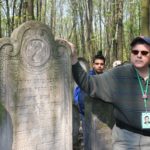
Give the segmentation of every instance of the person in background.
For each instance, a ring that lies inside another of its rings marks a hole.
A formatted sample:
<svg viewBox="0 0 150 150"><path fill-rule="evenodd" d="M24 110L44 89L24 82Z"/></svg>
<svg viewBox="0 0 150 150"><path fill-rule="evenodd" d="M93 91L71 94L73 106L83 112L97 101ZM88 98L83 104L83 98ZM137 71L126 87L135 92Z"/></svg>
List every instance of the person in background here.
<svg viewBox="0 0 150 150"><path fill-rule="evenodd" d="M93 57L92 64L92 69L90 69L89 73L87 70L87 62L82 60L83 59L78 58L78 60L80 63L80 64L85 71L86 72L88 72L88 76L95 75L97 75L103 73L105 66L105 57L103 56L101 51L98 51L96 55ZM74 100L76 105L78 105L81 118L82 123L83 135L84 140L85 140L84 135L85 137L85 121L84 114L85 116L84 112L85 108L84 102L87 95L83 90L82 91L78 85L74 90ZM85 144L85 141L84 142Z"/></svg>
<svg viewBox="0 0 150 150"><path fill-rule="evenodd" d="M148 37L141 36L134 38L131 42L130 46L131 48L131 52L130 57L131 63L126 65L121 65L110 70L106 71L101 75L89 76L83 70L80 66L77 60L77 55L75 45L69 42L66 43L71 47L72 70L73 76L76 82L80 87L83 90L89 95L94 98L98 98L106 102L112 103L114 107L115 124L112 131L112 136L113 150L126 150L130 149L139 150L150 150L150 127L145 126L143 117L147 115L150 116L150 38Z"/></svg>
<svg viewBox="0 0 150 150"><path fill-rule="evenodd" d="M88 75L94 75L103 73L105 65L105 57L103 56L101 51L98 51L96 55L93 58L92 64L93 68L89 71ZM74 96L75 104L79 104L79 109L81 116L81 118L84 117L84 99L86 94L85 93L85 92L80 89L78 85L74 90ZM85 71L87 72L87 62L84 60L80 58L78 58L78 60L80 63L80 64Z"/></svg>
<svg viewBox="0 0 150 150"><path fill-rule="evenodd" d="M103 73L105 66L105 58L102 53L102 51L98 51L96 55L93 57L93 62L92 60L93 65L92 63L93 68L91 69L89 73L90 75L94 75Z"/></svg>
<svg viewBox="0 0 150 150"><path fill-rule="evenodd" d="M82 116L84 116L84 105L83 100L85 96L85 93L82 91L81 90L79 87L80 86L75 85L74 92L73 91L74 103L77 107L78 105L80 115L82 119ZM80 64L84 70L85 72L89 72L89 65L88 61L84 58L83 57L79 57L78 60Z"/></svg>
<svg viewBox="0 0 150 150"><path fill-rule="evenodd" d="M113 68L118 66L122 64L123 63L119 60L117 60L113 62Z"/></svg>

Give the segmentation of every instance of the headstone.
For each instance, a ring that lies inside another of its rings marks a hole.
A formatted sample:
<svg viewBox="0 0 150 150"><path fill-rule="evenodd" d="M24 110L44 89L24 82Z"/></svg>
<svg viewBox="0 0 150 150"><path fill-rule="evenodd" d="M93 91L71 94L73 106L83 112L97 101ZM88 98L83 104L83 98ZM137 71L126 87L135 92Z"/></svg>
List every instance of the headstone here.
<svg viewBox="0 0 150 150"><path fill-rule="evenodd" d="M0 39L0 111L0 150L5 150L72 150L72 106L71 73L70 52L68 47L61 42L61 40L55 40L48 26L36 21L30 21L23 24L14 30L10 38L4 38Z"/></svg>
<svg viewBox="0 0 150 150"><path fill-rule="evenodd" d="M72 131L73 135L73 147L77 147L79 145L79 141L78 140L79 134L80 120L80 116L78 108L74 103L72 108L73 112L73 122L72 120L73 125L72 123L73 129L73 133Z"/></svg>
<svg viewBox="0 0 150 150"><path fill-rule="evenodd" d="M112 143L111 134L112 128L114 124L113 107L111 104L107 103L104 102L98 99L94 99L89 97L86 97L85 104L85 125L86 123L85 130L86 134L85 138L85 150L112 150Z"/></svg>

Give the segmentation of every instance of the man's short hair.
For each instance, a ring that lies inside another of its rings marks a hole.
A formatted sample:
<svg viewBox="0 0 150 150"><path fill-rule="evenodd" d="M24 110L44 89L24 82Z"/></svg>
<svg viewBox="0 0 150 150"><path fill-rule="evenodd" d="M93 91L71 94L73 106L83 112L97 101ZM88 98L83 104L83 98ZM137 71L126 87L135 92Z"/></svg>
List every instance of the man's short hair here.
<svg viewBox="0 0 150 150"><path fill-rule="evenodd" d="M105 58L102 53L102 51L98 51L96 55L94 55L93 59L93 63L94 63L96 59L100 59L104 61L105 64Z"/></svg>

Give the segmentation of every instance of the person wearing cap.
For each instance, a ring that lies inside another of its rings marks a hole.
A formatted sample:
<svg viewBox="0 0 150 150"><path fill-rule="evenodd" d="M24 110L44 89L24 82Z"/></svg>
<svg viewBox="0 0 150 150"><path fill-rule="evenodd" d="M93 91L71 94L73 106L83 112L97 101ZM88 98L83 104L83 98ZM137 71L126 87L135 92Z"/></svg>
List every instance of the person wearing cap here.
<svg viewBox="0 0 150 150"><path fill-rule="evenodd" d="M83 90L92 97L97 98L106 102L112 103L114 107L115 124L112 130L112 138L113 150L122 150L133 149L140 150L138 149L149 150L150 148L150 128L144 127L144 116L150 115L150 72L150 38L146 37L137 37L130 43L131 49L131 53L130 57L131 63L129 64L119 66L107 71L100 75L88 76L81 67L77 60L77 55L75 45L69 42L63 41L70 46L71 50L72 70L73 76L76 82L80 87Z"/></svg>
<svg viewBox="0 0 150 150"><path fill-rule="evenodd" d="M118 66L122 64L121 60L117 60L113 62L113 68Z"/></svg>

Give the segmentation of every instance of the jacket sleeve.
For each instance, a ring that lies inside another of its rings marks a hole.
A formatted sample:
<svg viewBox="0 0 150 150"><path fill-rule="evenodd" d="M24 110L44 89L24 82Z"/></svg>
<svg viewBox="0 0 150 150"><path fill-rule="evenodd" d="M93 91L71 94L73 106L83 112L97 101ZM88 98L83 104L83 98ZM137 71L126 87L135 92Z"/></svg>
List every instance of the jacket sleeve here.
<svg viewBox="0 0 150 150"><path fill-rule="evenodd" d="M104 73L100 75L96 75L90 76L83 70L79 63L76 63L76 64L72 66L72 71L74 79L81 89L86 92L89 96L96 98L102 99L102 100L107 102L111 102L113 101L112 98L113 98L112 93L112 89L115 88L115 83L113 79L113 75L112 71L109 71Z"/></svg>
<svg viewBox="0 0 150 150"><path fill-rule="evenodd" d="M80 89L78 85L74 90L73 94L74 98L74 102L77 106L78 104L79 98L79 94L81 90Z"/></svg>

